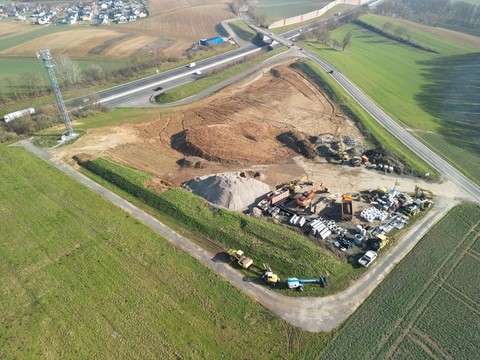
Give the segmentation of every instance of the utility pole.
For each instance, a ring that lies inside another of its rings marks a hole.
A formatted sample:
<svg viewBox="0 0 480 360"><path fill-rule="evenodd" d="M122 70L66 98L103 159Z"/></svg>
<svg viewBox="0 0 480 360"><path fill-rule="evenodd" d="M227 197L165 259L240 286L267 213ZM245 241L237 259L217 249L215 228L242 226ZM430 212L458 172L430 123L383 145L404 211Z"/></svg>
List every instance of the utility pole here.
<svg viewBox="0 0 480 360"><path fill-rule="evenodd" d="M52 57L49 50L40 50L36 53L39 60L41 60L43 64L46 69L51 83L55 94L58 106L64 122L65 126L67 130L68 137L75 137L77 134L74 133L70 118L61 94L60 90L53 68L55 66L52 61Z"/></svg>

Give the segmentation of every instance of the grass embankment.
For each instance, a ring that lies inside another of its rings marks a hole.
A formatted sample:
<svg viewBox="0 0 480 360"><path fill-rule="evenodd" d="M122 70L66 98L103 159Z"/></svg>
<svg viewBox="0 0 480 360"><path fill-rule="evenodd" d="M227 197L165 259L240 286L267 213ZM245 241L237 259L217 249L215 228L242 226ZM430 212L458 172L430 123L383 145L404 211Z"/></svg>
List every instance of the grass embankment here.
<svg viewBox="0 0 480 360"><path fill-rule="evenodd" d="M236 20L238 21L233 21L229 23L230 26L237 36L243 40L248 41L253 41L253 40L257 35L258 34L241 20Z"/></svg>
<svg viewBox="0 0 480 360"><path fill-rule="evenodd" d="M155 358L160 359L183 358L195 359L216 358L235 359L240 354L246 358L303 358L302 352L312 340L325 345L328 335L304 333L285 324L192 258L177 249L150 229L107 201L22 149L0 147L0 171L2 175L0 218L1 229L0 242L0 359L37 358L61 359L70 358Z"/></svg>
<svg viewBox="0 0 480 360"><path fill-rule="evenodd" d="M479 48L464 45L428 34L390 18L368 15L360 18L380 28L384 22L391 22L394 26L405 26L413 41L437 50L438 54L423 51L381 36L373 32L354 25L346 25L332 32L332 37L340 42L349 30L353 35L351 45L343 52L335 51L320 44L315 40L304 41L303 45L334 65L347 76L370 97L396 119L473 180L480 184L480 148L478 144L479 128L476 121L480 112L480 92L476 91L476 80L480 74Z"/></svg>
<svg viewBox="0 0 480 360"><path fill-rule="evenodd" d="M166 104L181 100L197 94L227 79L239 74L272 57L287 50L287 48L283 46L243 62L237 65L231 66L226 69L208 76L203 77L193 82L170 89L161 94L156 97L156 101L162 104Z"/></svg>
<svg viewBox="0 0 480 360"><path fill-rule="evenodd" d="M364 271L334 257L301 234L269 222L226 210L213 208L203 199L183 189L173 189L161 194L157 194L143 185L151 176L123 166L102 158L98 158L84 165L86 169L133 196L138 200L149 206L154 215L179 232L183 231L186 236L211 251L220 253L229 248L241 249L261 267L261 263L268 263L283 280L289 277L317 277L321 274L329 274L330 286L325 289L313 284L304 295L315 296L333 293L345 288ZM260 283L261 269L255 268L244 271L246 276ZM299 293L286 290L278 290L288 295L299 295ZM224 254L218 254L221 259L228 260Z"/></svg>
<svg viewBox="0 0 480 360"><path fill-rule="evenodd" d="M372 359L377 358L412 359L443 358L476 359L478 355L480 313L478 280L480 276L480 207L473 205L462 205L455 208L423 238L410 254L392 271L342 329L323 355L324 359ZM312 348L312 355L317 353Z"/></svg>
<svg viewBox="0 0 480 360"><path fill-rule="evenodd" d="M362 131L370 142L374 144L379 144L390 150L394 154L410 169L418 174L422 175L429 172L432 180L438 178L438 173L410 150L385 129L378 125L377 121L374 119L339 86L331 77L326 74L324 70L311 61L304 62L298 62L294 65L298 68L329 93L330 97L338 104L347 115L355 120Z"/></svg>

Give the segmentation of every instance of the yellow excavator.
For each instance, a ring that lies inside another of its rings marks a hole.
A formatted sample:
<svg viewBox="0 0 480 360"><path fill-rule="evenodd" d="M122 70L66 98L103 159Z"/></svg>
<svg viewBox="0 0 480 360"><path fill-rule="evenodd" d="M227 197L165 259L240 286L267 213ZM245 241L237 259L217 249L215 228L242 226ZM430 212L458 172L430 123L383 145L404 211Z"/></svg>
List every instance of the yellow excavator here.
<svg viewBox="0 0 480 360"><path fill-rule="evenodd" d="M293 192L295 192L301 189L303 185L313 185L308 175L306 175L302 177L303 178L292 180L292 181L289 185L289 189Z"/></svg>
<svg viewBox="0 0 480 360"><path fill-rule="evenodd" d="M339 150L337 154L337 160L341 161L342 165L344 162L349 160L349 156L347 152L346 153L345 145L343 141L343 136L341 135L340 126L337 126L335 136L338 136L339 140Z"/></svg>
<svg viewBox="0 0 480 360"><path fill-rule="evenodd" d="M416 185L415 188L415 197L418 198L432 199L434 195L432 191L428 190L429 189L422 188Z"/></svg>

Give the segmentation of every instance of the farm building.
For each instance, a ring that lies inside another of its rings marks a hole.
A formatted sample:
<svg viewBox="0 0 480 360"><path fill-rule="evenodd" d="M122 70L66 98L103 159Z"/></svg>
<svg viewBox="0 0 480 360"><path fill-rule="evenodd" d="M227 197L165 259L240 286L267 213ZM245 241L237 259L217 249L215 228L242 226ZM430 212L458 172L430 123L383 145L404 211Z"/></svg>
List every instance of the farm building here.
<svg viewBox="0 0 480 360"><path fill-rule="evenodd" d="M214 37L206 39L201 39L199 42L200 45L208 46L222 44L224 41L224 39L220 37Z"/></svg>

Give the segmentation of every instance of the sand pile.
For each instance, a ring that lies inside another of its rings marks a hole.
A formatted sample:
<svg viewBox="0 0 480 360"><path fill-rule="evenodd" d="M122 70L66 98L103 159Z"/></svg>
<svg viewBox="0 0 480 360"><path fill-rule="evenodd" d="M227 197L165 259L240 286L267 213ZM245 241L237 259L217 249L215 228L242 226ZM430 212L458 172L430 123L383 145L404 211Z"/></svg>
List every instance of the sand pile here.
<svg viewBox="0 0 480 360"><path fill-rule="evenodd" d="M251 178L241 177L239 173L224 173L196 178L186 183L185 186L197 195L214 204L232 210L242 210L255 203L263 196L270 191L269 186L261 181Z"/></svg>

